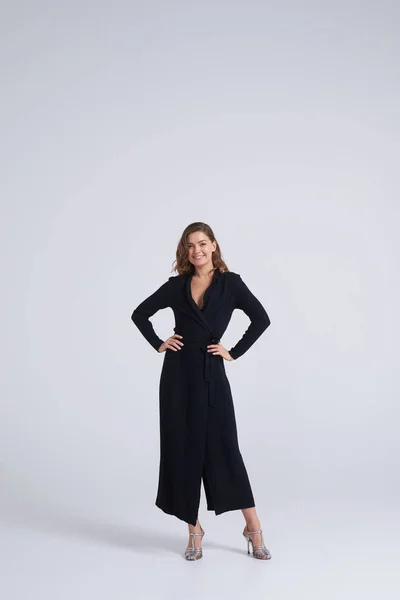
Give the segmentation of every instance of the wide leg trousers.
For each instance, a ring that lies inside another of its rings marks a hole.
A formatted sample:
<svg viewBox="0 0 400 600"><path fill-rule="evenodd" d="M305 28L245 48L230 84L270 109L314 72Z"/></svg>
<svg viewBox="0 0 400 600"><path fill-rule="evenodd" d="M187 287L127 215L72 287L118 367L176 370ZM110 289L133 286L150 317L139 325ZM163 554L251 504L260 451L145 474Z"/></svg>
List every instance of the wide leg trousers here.
<svg viewBox="0 0 400 600"><path fill-rule="evenodd" d="M209 406L207 413L207 424L205 442L202 478L206 498L207 510L214 511L216 515L233 510L254 507L255 503L247 471L239 447L233 405L232 409L230 426L225 427L218 417L218 408Z"/></svg>
<svg viewBox="0 0 400 600"><path fill-rule="evenodd" d="M239 447L234 406L229 382L225 374L222 357L212 357L213 371L205 369L210 381L205 380L203 370L204 356L205 349L198 344L188 345L185 351L168 357L169 380L162 377L160 391L160 436L161 448L159 482L156 505L164 511L194 525L198 517L202 480L206 496L207 509L218 515L227 511L253 507L255 503L249 479Z"/></svg>

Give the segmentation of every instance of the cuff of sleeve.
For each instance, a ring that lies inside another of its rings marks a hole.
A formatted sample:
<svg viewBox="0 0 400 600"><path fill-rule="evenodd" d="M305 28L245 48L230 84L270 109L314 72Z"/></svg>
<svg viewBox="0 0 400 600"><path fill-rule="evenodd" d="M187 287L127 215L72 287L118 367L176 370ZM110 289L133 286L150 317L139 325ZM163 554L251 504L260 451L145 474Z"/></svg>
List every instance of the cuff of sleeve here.
<svg viewBox="0 0 400 600"><path fill-rule="evenodd" d="M231 349L233 350L229 350L229 353L231 357L235 360L241 355L239 353L238 355L234 348Z"/></svg>
<svg viewBox="0 0 400 600"><path fill-rule="evenodd" d="M155 350L158 352L158 350L163 343L163 339L162 341L159 337L158 340L157 340L152 344Z"/></svg>

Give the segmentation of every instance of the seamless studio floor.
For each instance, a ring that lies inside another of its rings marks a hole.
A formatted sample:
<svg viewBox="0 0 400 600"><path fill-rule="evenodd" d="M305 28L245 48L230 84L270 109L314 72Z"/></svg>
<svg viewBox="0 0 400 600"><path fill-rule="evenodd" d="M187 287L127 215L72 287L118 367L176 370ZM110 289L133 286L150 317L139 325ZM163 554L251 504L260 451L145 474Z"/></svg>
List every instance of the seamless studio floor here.
<svg viewBox="0 0 400 600"><path fill-rule="evenodd" d="M255 560L247 555L246 542L242 535L243 521L241 513L236 511L217 516L204 508L204 490L202 490L200 518L206 533L203 540L204 555L202 560L193 563L184 560L183 553L188 538L185 524L153 507L137 509L133 514L87 514L42 506L3 505L1 524L1 585L4 598L15 600L86 600L91 597L99 600L213 598L267 597L276 600L298 598L333 600L391 598L398 598L400 589L398 574L400 519L395 508L357 503L341 504L288 504L280 508L273 506L261 509L266 543L273 555L270 561Z"/></svg>

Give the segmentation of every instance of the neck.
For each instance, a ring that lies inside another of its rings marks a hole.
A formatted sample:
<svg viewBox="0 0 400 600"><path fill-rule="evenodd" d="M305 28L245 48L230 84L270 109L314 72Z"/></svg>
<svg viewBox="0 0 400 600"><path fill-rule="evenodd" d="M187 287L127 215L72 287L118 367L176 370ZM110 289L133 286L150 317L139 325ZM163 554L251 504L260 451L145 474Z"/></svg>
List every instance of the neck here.
<svg viewBox="0 0 400 600"><path fill-rule="evenodd" d="M194 275L200 278L205 278L211 276L210 271L214 268L212 263L211 262L207 264L195 269Z"/></svg>

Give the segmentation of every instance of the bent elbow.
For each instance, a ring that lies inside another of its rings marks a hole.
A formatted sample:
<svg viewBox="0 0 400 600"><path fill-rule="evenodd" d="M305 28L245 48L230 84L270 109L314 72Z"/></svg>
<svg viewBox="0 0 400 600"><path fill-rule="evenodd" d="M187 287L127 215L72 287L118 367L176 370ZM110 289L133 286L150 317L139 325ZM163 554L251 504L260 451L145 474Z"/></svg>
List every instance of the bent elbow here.
<svg viewBox="0 0 400 600"><path fill-rule="evenodd" d="M266 313L262 318L260 322L263 330L264 331L267 329L271 322L269 317Z"/></svg>

